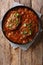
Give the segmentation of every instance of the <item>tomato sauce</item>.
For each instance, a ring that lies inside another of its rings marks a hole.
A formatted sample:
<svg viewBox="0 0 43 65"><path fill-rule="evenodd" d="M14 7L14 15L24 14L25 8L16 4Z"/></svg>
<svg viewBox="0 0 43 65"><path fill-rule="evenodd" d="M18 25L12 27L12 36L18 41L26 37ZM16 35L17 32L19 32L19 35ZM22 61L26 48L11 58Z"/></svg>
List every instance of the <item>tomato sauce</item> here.
<svg viewBox="0 0 43 65"><path fill-rule="evenodd" d="M9 40L10 40L19 44L22 44L20 43L25 44L32 41L39 29L38 19L35 13L32 11L26 8L18 8L14 10L9 12L6 16L4 20L3 29L5 33L5 34Z"/></svg>

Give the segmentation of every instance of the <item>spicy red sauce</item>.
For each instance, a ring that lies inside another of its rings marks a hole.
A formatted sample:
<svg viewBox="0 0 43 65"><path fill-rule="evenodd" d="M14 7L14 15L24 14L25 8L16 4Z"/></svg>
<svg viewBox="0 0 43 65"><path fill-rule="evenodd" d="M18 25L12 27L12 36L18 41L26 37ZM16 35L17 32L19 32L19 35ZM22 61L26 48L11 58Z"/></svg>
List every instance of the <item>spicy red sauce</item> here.
<svg viewBox="0 0 43 65"><path fill-rule="evenodd" d="M11 11L6 15L3 26L3 31L4 29L5 34L9 40L10 40L19 44L19 43L22 44L20 43L25 44L28 42L31 42L38 31L39 30L38 27L39 26L38 23L38 19L35 13L32 11L26 8L18 8L18 9Z"/></svg>

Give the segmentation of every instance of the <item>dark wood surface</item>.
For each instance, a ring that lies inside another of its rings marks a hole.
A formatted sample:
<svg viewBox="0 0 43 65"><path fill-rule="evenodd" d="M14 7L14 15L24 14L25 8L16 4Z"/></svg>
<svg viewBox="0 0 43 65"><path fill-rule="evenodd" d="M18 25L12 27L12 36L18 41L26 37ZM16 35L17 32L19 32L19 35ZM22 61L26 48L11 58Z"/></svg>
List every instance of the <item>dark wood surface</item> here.
<svg viewBox="0 0 43 65"><path fill-rule="evenodd" d="M15 49L14 48L10 46L9 42L7 40L3 35L2 31L0 30L0 65L43 65L43 60L42 60L42 57L43 57L43 52L42 52L43 50L42 48L43 48L43 32L39 34L39 36L38 36L37 40L34 42L34 44L26 51L21 50L20 48ZM35 10L37 11L40 12L40 10L41 10L41 14L43 14L43 9L41 8L43 6L43 0L0 0L0 19L2 19L3 16L4 14L12 6L12 3L14 3L15 1L23 4L27 6L32 7ZM42 9L42 10L41 9ZM43 19L43 18L42 18ZM42 22L43 23L43 22Z"/></svg>

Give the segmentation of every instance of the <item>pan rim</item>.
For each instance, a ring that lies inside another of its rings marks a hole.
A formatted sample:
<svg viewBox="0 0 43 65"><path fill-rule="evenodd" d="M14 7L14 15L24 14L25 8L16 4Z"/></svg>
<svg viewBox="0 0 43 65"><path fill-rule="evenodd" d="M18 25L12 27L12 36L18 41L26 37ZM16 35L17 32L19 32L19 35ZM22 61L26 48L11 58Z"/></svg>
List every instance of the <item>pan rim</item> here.
<svg viewBox="0 0 43 65"><path fill-rule="evenodd" d="M40 31L40 25L41 27L40 22L41 21L37 13L31 8L27 6L22 5L18 5L18 6L13 7L6 12L2 20L2 28L1 26L2 30L2 31L4 35L7 39L8 40L14 44L25 45L31 43L32 43L35 41L33 40L37 38L34 38L38 36L36 35L38 35ZM32 41L25 44L19 43L14 42L9 39L5 34L3 30L3 25L4 19L10 10L11 11L15 9L16 8L20 8L18 7L25 8L29 9L35 13L39 21L39 30L36 34Z"/></svg>

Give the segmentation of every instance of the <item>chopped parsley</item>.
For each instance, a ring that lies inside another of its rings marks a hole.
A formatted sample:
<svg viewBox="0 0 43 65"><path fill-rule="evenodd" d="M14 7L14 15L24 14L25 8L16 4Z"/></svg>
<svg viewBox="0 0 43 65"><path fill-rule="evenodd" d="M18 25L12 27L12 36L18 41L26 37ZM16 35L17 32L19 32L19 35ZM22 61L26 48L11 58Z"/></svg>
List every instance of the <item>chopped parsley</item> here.
<svg viewBox="0 0 43 65"><path fill-rule="evenodd" d="M23 33L24 35L27 34L27 31L24 30Z"/></svg>
<svg viewBox="0 0 43 65"><path fill-rule="evenodd" d="M14 13L14 16L17 17L19 16L19 13Z"/></svg>

